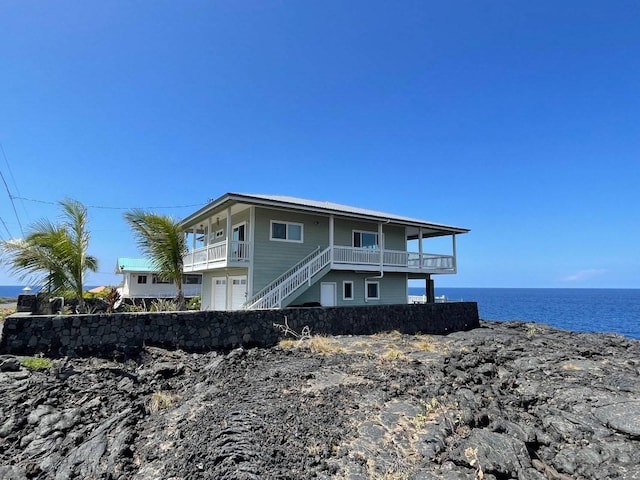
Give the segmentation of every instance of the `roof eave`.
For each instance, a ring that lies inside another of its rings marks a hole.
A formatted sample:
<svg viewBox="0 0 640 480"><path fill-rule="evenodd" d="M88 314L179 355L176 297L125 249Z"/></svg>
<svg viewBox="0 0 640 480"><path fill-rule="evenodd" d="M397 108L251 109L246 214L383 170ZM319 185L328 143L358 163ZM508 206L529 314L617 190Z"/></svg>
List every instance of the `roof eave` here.
<svg viewBox="0 0 640 480"><path fill-rule="evenodd" d="M298 204L281 200L275 200L256 197L250 195L234 193L227 193L214 200L180 222L181 227L184 228L192 224L196 224L206 217L208 212L218 209L223 206L228 202L235 203L241 202L253 205L280 208L286 208L299 211L316 213L326 215L331 214L342 217L355 218L361 220L387 223L396 225L430 229L430 230L442 232L441 235L460 234L469 233L469 229L447 225L424 222L417 222L391 218L384 216L370 215L353 212L347 212L327 207L318 207Z"/></svg>

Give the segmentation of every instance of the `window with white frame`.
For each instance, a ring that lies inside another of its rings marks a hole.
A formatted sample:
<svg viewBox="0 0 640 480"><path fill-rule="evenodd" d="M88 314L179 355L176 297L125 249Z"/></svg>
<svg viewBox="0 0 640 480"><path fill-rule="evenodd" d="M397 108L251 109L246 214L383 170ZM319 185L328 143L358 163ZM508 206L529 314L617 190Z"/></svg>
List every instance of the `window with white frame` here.
<svg viewBox="0 0 640 480"><path fill-rule="evenodd" d="M140 284L146 284L147 282L147 276L145 275L138 275L137 278L137 283Z"/></svg>
<svg viewBox="0 0 640 480"><path fill-rule="evenodd" d="M357 248L376 249L378 248L378 234L374 232L360 231L353 230L353 247Z"/></svg>
<svg viewBox="0 0 640 480"><path fill-rule="evenodd" d="M343 300L353 300L354 298L354 282L352 281L343 281Z"/></svg>
<svg viewBox="0 0 640 480"><path fill-rule="evenodd" d="M276 221L271 220L270 236L270 240L277 241L285 241L303 243L303 224L290 222Z"/></svg>
<svg viewBox="0 0 640 480"><path fill-rule="evenodd" d="M380 298L379 281L370 281L366 280L365 283L365 294L367 300L377 300Z"/></svg>

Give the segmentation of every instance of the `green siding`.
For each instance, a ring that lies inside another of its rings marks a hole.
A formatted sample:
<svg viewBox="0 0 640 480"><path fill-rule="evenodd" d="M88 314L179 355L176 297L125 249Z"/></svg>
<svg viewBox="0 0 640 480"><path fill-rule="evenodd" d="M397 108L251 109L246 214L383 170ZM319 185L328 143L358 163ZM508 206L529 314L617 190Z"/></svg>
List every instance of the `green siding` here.
<svg viewBox="0 0 640 480"><path fill-rule="evenodd" d="M329 217L256 207L255 218L253 269L253 293L257 292L301 260L317 248L326 248L329 243ZM276 241L270 240L270 220L299 223L303 225L303 243Z"/></svg>
<svg viewBox="0 0 640 480"><path fill-rule="evenodd" d="M320 302L320 284L323 282L335 282L337 287L337 306L375 305L378 304L403 304L407 303L407 275L404 273L385 273L384 277L379 279L372 278L376 273L368 274L334 270L327 273L324 277L320 279L298 297L289 304L292 305L300 305L307 302ZM372 281L379 281L380 300L369 300L365 302L365 281L368 277ZM343 300L343 281L353 281L354 300Z"/></svg>
<svg viewBox="0 0 640 480"><path fill-rule="evenodd" d="M352 246L353 242L353 230L378 233L378 224L371 222L354 221L345 219L335 219L334 240L335 245L346 246ZM387 225L383 225L383 232L385 240L385 249L406 251L407 246L404 227L400 227Z"/></svg>
<svg viewBox="0 0 640 480"><path fill-rule="evenodd" d="M226 210L222 210L212 215L211 222L211 233L215 235L216 232L221 230L223 233L222 237L218 238L213 238L212 242L217 243L226 240L227 231L226 230ZM252 228L249 224L250 216L250 208L245 208L247 209L231 215L231 221L232 229L234 225L246 222L248 228ZM245 233L246 236L245 241L249 241L248 230ZM219 218L219 224L215 219ZM202 224L207 225L206 220Z"/></svg>

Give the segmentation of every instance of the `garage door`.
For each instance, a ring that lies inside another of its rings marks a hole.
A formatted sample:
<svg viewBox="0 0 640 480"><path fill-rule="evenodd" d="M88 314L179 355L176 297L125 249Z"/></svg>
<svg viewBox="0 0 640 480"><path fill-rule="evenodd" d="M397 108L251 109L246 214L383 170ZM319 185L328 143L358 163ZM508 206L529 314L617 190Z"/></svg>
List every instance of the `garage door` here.
<svg viewBox="0 0 640 480"><path fill-rule="evenodd" d="M226 278L213 278L213 310L226 310L226 297L227 293L226 282Z"/></svg>

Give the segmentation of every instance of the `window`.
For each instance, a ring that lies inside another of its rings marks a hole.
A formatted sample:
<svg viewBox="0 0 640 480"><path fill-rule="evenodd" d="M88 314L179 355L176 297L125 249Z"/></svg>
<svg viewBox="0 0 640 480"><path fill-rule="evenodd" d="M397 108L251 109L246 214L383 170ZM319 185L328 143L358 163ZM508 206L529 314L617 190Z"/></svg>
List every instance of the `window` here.
<svg viewBox="0 0 640 480"><path fill-rule="evenodd" d="M343 300L353 300L354 298L353 285L353 281L343 281Z"/></svg>
<svg viewBox="0 0 640 480"><path fill-rule="evenodd" d="M271 221L271 225L270 240L295 242L302 243L303 241L303 225L298 223Z"/></svg>
<svg viewBox="0 0 640 480"><path fill-rule="evenodd" d="M147 282L147 276L145 275L138 275L137 279L137 283L140 284L146 284Z"/></svg>
<svg viewBox="0 0 640 480"><path fill-rule="evenodd" d="M202 279L201 275L197 275L187 274L183 276L183 284L187 285L196 284L200 284L202 283Z"/></svg>
<svg viewBox="0 0 640 480"><path fill-rule="evenodd" d="M354 229L353 234L353 247L359 248L376 249L378 248L378 234L373 232L355 231Z"/></svg>
<svg viewBox="0 0 640 480"><path fill-rule="evenodd" d="M379 295L379 282L375 281L365 281L365 285L366 297L367 300L376 300L380 298Z"/></svg>
<svg viewBox="0 0 640 480"><path fill-rule="evenodd" d="M152 277L152 283L155 284L169 284L173 283L173 281L169 279L165 279L155 274Z"/></svg>

